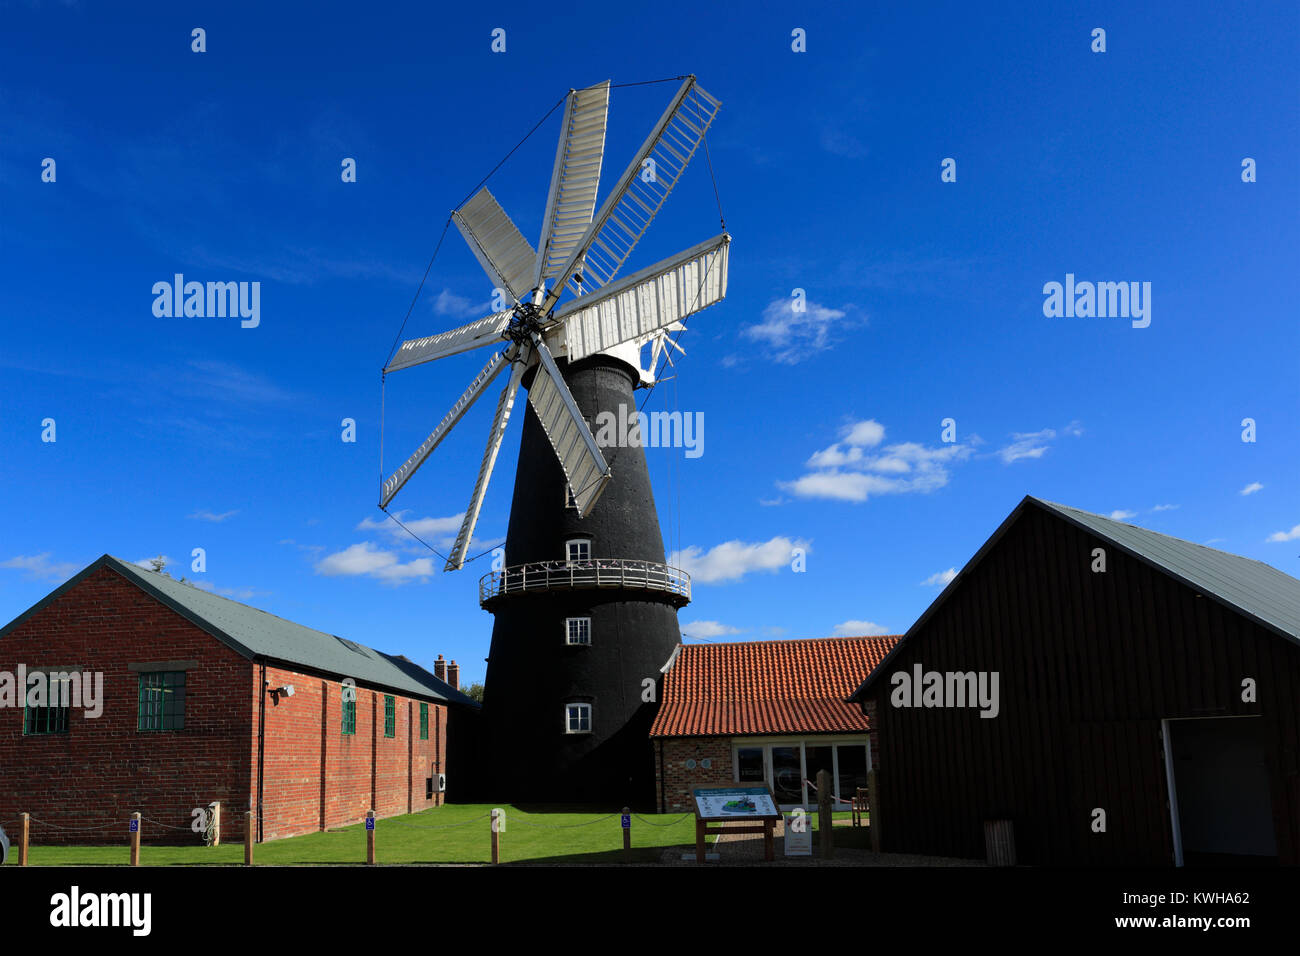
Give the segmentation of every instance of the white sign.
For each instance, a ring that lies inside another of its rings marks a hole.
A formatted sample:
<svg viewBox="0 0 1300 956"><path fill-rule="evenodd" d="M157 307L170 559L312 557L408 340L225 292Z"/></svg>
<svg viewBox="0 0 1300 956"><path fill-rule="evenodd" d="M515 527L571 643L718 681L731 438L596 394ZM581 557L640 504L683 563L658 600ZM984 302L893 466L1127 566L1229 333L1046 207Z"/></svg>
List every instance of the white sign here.
<svg viewBox="0 0 1300 956"><path fill-rule="evenodd" d="M807 813L802 813L786 815L784 823L784 855L789 856L812 856L812 830L811 821Z"/></svg>
<svg viewBox="0 0 1300 956"><path fill-rule="evenodd" d="M4 827L0 827L0 865L3 865L7 860L10 844L9 840L3 828Z"/></svg>

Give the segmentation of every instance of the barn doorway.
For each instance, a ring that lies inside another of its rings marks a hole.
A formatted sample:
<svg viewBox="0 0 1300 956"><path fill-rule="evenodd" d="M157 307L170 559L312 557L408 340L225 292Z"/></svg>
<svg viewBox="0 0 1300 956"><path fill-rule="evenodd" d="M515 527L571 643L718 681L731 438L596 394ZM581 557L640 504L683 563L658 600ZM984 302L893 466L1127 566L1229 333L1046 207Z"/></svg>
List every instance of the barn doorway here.
<svg viewBox="0 0 1300 956"><path fill-rule="evenodd" d="M1276 865L1278 853L1272 808L1272 791L1266 755L1263 721L1256 717L1165 720L1166 757L1176 865Z"/></svg>

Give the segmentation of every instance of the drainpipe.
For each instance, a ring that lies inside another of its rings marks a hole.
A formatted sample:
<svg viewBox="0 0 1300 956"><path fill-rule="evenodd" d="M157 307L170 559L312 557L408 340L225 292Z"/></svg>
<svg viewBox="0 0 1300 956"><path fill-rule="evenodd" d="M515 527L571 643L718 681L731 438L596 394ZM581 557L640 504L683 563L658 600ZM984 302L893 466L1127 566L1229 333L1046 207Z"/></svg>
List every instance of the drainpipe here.
<svg viewBox="0 0 1300 956"><path fill-rule="evenodd" d="M261 680L259 686L258 776L257 793L257 843L263 842L263 812L264 778L265 734L266 667L265 661L261 665Z"/></svg>

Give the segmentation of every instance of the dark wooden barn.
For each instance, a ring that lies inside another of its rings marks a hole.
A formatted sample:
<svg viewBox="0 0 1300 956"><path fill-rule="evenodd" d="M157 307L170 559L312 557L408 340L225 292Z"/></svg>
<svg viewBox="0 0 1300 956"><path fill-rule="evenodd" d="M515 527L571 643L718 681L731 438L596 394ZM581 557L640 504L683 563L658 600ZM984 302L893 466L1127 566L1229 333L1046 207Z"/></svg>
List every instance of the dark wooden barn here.
<svg viewBox="0 0 1300 956"><path fill-rule="evenodd" d="M1027 496L854 695L879 731L878 793L872 816L886 850L984 859L989 841L1012 839L1019 864L1300 863L1300 582L1266 564Z"/></svg>

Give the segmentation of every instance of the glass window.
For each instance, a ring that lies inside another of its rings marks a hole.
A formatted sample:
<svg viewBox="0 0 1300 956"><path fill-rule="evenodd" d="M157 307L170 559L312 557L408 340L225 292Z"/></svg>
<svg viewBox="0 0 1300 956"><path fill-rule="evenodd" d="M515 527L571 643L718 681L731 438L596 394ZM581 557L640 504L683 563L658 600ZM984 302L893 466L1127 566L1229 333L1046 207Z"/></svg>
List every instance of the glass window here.
<svg viewBox="0 0 1300 956"><path fill-rule="evenodd" d="M24 708L23 735L44 735L68 733L71 698L70 678L66 671L43 672L47 681L42 703L35 706L28 706L28 688L19 688ZM33 673L29 671L28 678Z"/></svg>
<svg viewBox="0 0 1300 956"><path fill-rule="evenodd" d="M137 731L184 730L185 698L185 671L173 672L147 672L139 674Z"/></svg>
<svg viewBox="0 0 1300 956"><path fill-rule="evenodd" d="M848 801L854 798L857 788L867 788L866 744L855 743L837 745L839 796Z"/></svg>
<svg viewBox="0 0 1300 956"><path fill-rule="evenodd" d="M586 733L591 731L591 705L586 703L571 703L566 705L566 733Z"/></svg>
<svg viewBox="0 0 1300 956"><path fill-rule="evenodd" d="M764 755L763 747L753 747L751 748L740 748L737 752L737 768L738 780L742 782L764 783L766 779Z"/></svg>
<svg viewBox="0 0 1300 956"><path fill-rule="evenodd" d="M591 544L589 539L572 539L567 542L567 558L569 562L589 561L591 557Z"/></svg>
<svg viewBox="0 0 1300 956"><path fill-rule="evenodd" d="M390 695L385 695L385 737L391 738L395 736L396 713L395 702L395 698Z"/></svg>
<svg viewBox="0 0 1300 956"><path fill-rule="evenodd" d="M342 692L343 696L341 709L342 718L341 735L354 735L356 731L356 709L355 690L345 687Z"/></svg>
<svg viewBox="0 0 1300 956"><path fill-rule="evenodd" d="M778 804L800 804L804 803L802 780L800 746L773 746L771 752L773 779L773 794Z"/></svg>
<svg viewBox="0 0 1300 956"><path fill-rule="evenodd" d="M420 740L428 740L428 702L420 702Z"/></svg>
<svg viewBox="0 0 1300 956"><path fill-rule="evenodd" d="M572 617L566 619L566 643L572 645L591 645L591 617Z"/></svg>

